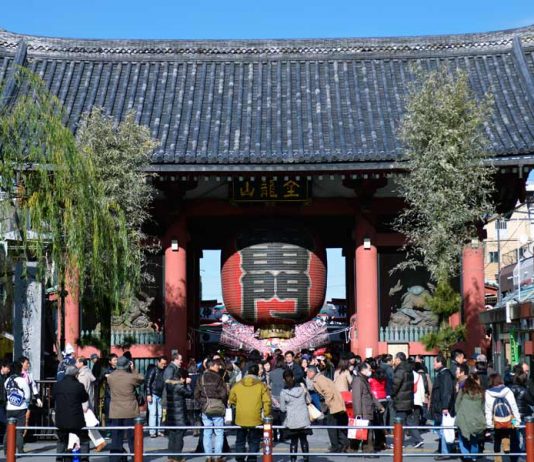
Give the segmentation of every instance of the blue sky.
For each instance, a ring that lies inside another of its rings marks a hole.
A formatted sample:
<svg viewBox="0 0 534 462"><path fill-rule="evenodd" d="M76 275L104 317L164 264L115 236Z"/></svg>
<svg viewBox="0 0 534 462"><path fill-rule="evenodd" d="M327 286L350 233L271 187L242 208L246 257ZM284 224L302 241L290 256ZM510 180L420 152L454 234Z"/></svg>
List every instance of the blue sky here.
<svg viewBox="0 0 534 462"><path fill-rule="evenodd" d="M534 0L454 0L442 1L420 0L390 0L374 1L348 0L206 0L187 1L181 0L84 0L19 0L15 2L3 1L0 17L0 27L13 32L60 37L101 38L219 39L224 38L307 38L427 35L489 31L534 25ZM220 299L219 252L205 252L201 267L205 299L216 298ZM344 263L339 249L331 249L328 253L329 270L327 299L345 296L344 281Z"/></svg>
<svg viewBox="0 0 534 462"><path fill-rule="evenodd" d="M399 1L323 0L154 0L150 1L130 0L20 0L16 2L3 0L0 17L0 27L15 32L41 35L95 38L282 38L309 37L353 37L458 33L519 27L534 23L534 2L530 0L450 0L446 1L412 0Z"/></svg>

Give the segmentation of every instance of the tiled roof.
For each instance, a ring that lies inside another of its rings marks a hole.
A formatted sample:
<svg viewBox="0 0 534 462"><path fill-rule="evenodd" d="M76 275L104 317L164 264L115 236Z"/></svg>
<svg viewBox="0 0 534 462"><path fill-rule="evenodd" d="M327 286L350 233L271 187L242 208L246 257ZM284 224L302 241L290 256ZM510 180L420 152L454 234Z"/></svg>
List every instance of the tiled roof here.
<svg viewBox="0 0 534 462"><path fill-rule="evenodd" d="M136 112L138 122L148 126L161 143L154 153L153 164L192 168L264 165L282 166L320 164L357 166L371 163L395 161L403 151L397 137L407 84L412 77L412 64L418 64L424 69L435 69L442 64L467 70L472 87L479 96L490 91L495 99L495 114L487 129L494 154L503 158L522 158L534 153L534 27L482 34L384 39L181 41L85 40L35 37L0 31L0 81L8 80L16 52L25 43L24 64L41 75L66 106L70 126L75 129L82 113L97 105L120 120L129 109Z"/></svg>

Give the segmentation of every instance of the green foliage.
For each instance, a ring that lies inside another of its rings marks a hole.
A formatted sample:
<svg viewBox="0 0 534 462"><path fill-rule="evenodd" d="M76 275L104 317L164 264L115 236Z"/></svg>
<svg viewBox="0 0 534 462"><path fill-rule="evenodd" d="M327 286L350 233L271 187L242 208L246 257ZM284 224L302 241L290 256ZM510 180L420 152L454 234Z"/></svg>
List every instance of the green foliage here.
<svg viewBox="0 0 534 462"><path fill-rule="evenodd" d="M431 310L439 317L439 329L421 339L428 349L437 348L448 356L452 346L465 337L465 326L453 328L448 325L448 318L460 309L462 297L450 286L450 280L459 273L461 255L466 242L478 234L476 228L493 209L491 201L494 168L488 164L488 139L484 128L492 114L492 98L488 95L480 101L472 93L466 73L461 71L451 73L445 68L424 75L421 71L416 71L416 80L409 88L406 112L401 124L400 135L406 151L399 167L407 172L399 178L399 189L407 205L395 223L395 228L407 237L407 259L398 269L414 267L420 265L426 267L437 286L428 303Z"/></svg>
<svg viewBox="0 0 534 462"><path fill-rule="evenodd" d="M466 326L459 326L454 328L448 325L443 325L437 330L423 336L420 340L428 350L438 349L447 358L449 358L453 345L465 339L466 330Z"/></svg>
<svg viewBox="0 0 534 462"><path fill-rule="evenodd" d="M155 188L148 179L147 168L150 164L151 153L157 144L152 138L148 129L135 123L135 112L130 112L121 123L117 124L114 118L105 114L101 108L96 108L83 116L77 134L77 143L79 151L91 159L96 175L100 178L107 200L118 205L125 216L130 247L136 256L134 263L143 262L147 251L159 251L159 244L154 238L148 239L141 227L150 219L150 205L155 194Z"/></svg>
<svg viewBox="0 0 534 462"><path fill-rule="evenodd" d="M493 211L490 197L493 189L492 177L494 170L488 163L488 139L484 128L492 113L492 100L489 95L479 102L471 91L467 75L461 71L453 73L443 69L424 75L419 71L416 79L409 89L406 112L401 124L400 135L405 147L405 154L398 167L406 171L406 175L399 177L399 190L408 205L395 222L395 228L407 237L408 258L403 267L412 267L421 264L426 267L435 281L446 280L458 274L460 257L463 247L476 233L476 227L486 215Z"/></svg>
<svg viewBox="0 0 534 462"><path fill-rule="evenodd" d="M118 309L127 289L135 287L139 272L139 257L129 241L128 224L125 214L117 202L106 196L106 191L92 158L83 154L77 147L73 134L63 123L66 118L59 100L48 92L42 80L26 69L18 68L16 76L20 90L15 103L4 107L0 113L0 189L13 214L14 227L20 241L24 259L36 259L44 267L46 262L53 262L61 285L69 278L67 271L78 280L80 291L89 286L95 303L108 304Z"/></svg>
<svg viewBox="0 0 534 462"><path fill-rule="evenodd" d="M461 305L461 297L459 293L454 290L448 281L441 280L438 283L432 296L428 297L427 303L430 310L438 316L439 323L440 325L447 321L452 314L456 313Z"/></svg>
<svg viewBox="0 0 534 462"><path fill-rule="evenodd" d="M465 326L451 327L448 322L450 316L459 311L462 302L460 294L453 289L448 280L440 280L437 285L432 295L427 298L427 303L429 308L438 318L438 329L422 337L420 340L428 350L438 349L447 357L450 355L451 347L465 338Z"/></svg>

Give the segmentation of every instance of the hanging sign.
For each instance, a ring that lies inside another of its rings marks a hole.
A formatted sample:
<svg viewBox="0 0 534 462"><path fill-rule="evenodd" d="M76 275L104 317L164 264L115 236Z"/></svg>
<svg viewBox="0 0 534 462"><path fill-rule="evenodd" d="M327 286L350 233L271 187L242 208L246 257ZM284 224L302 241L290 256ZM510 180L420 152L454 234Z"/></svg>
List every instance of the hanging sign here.
<svg viewBox="0 0 534 462"><path fill-rule="evenodd" d="M232 200L236 202L305 202L311 200L311 182L307 178L295 177L262 177L260 178L246 178L242 179L234 178L231 187L230 195Z"/></svg>

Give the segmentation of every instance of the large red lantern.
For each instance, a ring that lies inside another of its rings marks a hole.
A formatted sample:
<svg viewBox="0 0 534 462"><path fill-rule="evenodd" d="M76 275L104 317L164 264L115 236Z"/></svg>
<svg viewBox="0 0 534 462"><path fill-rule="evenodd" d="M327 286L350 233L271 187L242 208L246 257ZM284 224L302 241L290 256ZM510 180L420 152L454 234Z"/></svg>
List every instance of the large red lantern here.
<svg viewBox="0 0 534 462"><path fill-rule="evenodd" d="M325 249L308 229L298 225L274 223L269 225L252 228L237 234L222 254L222 293L226 309L238 320L246 324L260 327L260 338L276 337L287 338L292 336L292 326L309 320L317 314L324 303L327 271Z"/></svg>

